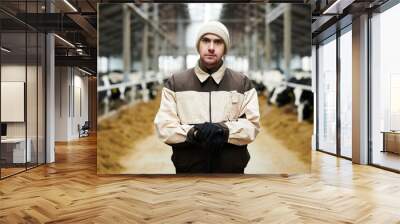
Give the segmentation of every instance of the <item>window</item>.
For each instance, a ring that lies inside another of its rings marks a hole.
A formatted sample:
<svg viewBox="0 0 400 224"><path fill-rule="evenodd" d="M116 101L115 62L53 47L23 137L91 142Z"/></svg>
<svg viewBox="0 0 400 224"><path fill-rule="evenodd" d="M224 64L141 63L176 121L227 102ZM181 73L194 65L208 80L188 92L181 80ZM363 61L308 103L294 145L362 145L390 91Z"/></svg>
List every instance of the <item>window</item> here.
<svg viewBox="0 0 400 224"><path fill-rule="evenodd" d="M371 27L372 31L371 44L371 65L372 69L371 74L371 97L370 101L371 107L370 115L371 122L372 158L372 163L376 165L382 166L393 169L400 170L400 105L399 101L400 91L400 64L398 59L398 55L400 51L400 45L398 40L400 39L400 31L396 28L400 19L400 4L399 4L379 14L374 15L371 19Z"/></svg>
<svg viewBox="0 0 400 224"><path fill-rule="evenodd" d="M45 67L44 69L46 55L45 48L45 35L38 30L12 18L5 14L0 12L0 17L9 23L0 23L0 43L1 47L0 68L0 79L1 83L0 88L2 94L0 108L1 114L2 138L0 146L0 179L9 176L37 166L41 164L45 163ZM30 13L39 13L45 10L41 7L46 2L42 1L36 1L34 2L18 2L18 8L12 7L16 10L23 16L25 12ZM5 4L12 6L16 4L11 2ZM7 104L13 106L12 108L19 108L14 110ZM13 103L11 99L16 99Z"/></svg>
<svg viewBox="0 0 400 224"><path fill-rule="evenodd" d="M352 158L352 38L351 25L348 30L340 36L340 154L345 157Z"/></svg>
<svg viewBox="0 0 400 224"><path fill-rule="evenodd" d="M332 153L336 153L336 74L336 40L334 35L327 42L320 45L318 49L318 112L318 149L324 151Z"/></svg>

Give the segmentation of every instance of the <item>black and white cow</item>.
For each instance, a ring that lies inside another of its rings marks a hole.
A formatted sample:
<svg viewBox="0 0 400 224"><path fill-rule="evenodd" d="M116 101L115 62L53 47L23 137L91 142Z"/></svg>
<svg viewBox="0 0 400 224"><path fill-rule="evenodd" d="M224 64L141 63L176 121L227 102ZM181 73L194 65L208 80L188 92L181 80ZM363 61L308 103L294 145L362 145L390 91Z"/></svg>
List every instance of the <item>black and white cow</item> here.
<svg viewBox="0 0 400 224"><path fill-rule="evenodd" d="M294 86L286 83L287 82L282 82L280 85L274 88L270 92L268 100L268 104L274 104L280 107L289 104L293 104L297 107L298 117L299 122L306 120L313 120L313 107L314 99L312 91L305 89L301 87L292 87ZM299 78L293 77L288 80L288 83L301 84L299 85L311 86L311 77L303 77Z"/></svg>
<svg viewBox="0 0 400 224"><path fill-rule="evenodd" d="M312 91L308 89L304 89L300 87L295 87L293 91L295 96L295 106L297 107L298 117L298 121L300 122L306 120L312 120L313 118L314 97ZM292 83L309 86L311 87L311 81L312 81L310 77L303 77L299 79L293 78L290 79L289 82Z"/></svg>
<svg viewBox="0 0 400 224"><path fill-rule="evenodd" d="M283 106L294 102L295 98L293 91L293 88L288 86L284 84L281 85L273 89L270 94L270 97L268 98L269 104L274 104L278 106L278 107L282 107Z"/></svg>

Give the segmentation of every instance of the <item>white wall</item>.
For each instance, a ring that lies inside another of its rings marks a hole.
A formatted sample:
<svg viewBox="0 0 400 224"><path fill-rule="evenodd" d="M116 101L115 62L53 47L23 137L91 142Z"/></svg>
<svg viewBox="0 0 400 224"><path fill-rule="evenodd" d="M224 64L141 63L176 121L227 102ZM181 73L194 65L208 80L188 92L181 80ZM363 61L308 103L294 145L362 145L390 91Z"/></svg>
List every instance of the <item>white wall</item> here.
<svg viewBox="0 0 400 224"><path fill-rule="evenodd" d="M69 110L68 112L69 104L69 96L68 96L70 80L69 69L66 67L56 67L55 70L55 141L68 141L68 124Z"/></svg>
<svg viewBox="0 0 400 224"><path fill-rule="evenodd" d="M78 69L70 67L56 67L56 78L55 109L56 130L55 137L55 141L67 141L79 138L78 128L78 124L83 125L88 119L88 78L81 72Z"/></svg>
<svg viewBox="0 0 400 224"><path fill-rule="evenodd" d="M71 126L72 126L71 134L74 138L78 137L79 133L77 128L78 124L83 125L85 121L88 121L88 78L85 76L81 76L82 73L79 73L79 75L75 75L77 70L75 70L74 81L73 86L74 84L74 93L73 91L74 96L72 96L74 100L74 108L72 108L72 118L74 118L70 121L72 122Z"/></svg>
<svg viewBox="0 0 400 224"><path fill-rule="evenodd" d="M1 70L1 81L18 81L25 82L26 69L25 65L20 65L16 64L10 65L12 64L8 65L2 65ZM25 122L7 122L7 136L10 137L25 137ZM33 68L32 66L28 66L27 70L29 74ZM33 93L31 93L27 92L28 97L33 95ZM2 110L7 108L1 108ZM35 91L35 95L36 97L36 93Z"/></svg>

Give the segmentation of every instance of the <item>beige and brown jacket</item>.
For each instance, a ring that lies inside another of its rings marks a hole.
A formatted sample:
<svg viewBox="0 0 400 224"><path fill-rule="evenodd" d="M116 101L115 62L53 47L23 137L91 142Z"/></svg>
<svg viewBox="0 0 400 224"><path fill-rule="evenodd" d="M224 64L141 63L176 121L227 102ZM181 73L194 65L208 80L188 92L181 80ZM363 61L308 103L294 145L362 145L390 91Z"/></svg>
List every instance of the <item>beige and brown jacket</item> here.
<svg viewBox="0 0 400 224"><path fill-rule="evenodd" d="M229 134L228 145L244 146L244 147L255 139L260 129L259 118L260 117L257 93L250 80L244 75L227 68L224 64L214 73L210 75L203 71L197 63L197 66L180 73L172 75L166 83L162 91L160 107L154 121L158 135L165 143L173 146L180 143L185 143L187 135L190 129L196 124L207 122L219 123L222 122L229 128Z"/></svg>

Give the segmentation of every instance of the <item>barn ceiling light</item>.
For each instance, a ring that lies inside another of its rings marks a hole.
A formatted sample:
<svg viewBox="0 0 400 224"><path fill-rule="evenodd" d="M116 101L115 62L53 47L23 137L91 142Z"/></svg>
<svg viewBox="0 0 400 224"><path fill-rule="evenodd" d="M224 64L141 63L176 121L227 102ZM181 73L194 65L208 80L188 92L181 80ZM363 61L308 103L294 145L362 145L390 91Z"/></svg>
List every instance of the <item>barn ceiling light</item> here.
<svg viewBox="0 0 400 224"><path fill-rule="evenodd" d="M74 12L78 12L78 11L68 0L64 0L65 4L67 4Z"/></svg>
<svg viewBox="0 0 400 224"><path fill-rule="evenodd" d="M2 47L1 46L1 51L3 51L7 53L10 53L12 51L6 48Z"/></svg>
<svg viewBox="0 0 400 224"><path fill-rule="evenodd" d="M353 0L337 0L327 8L322 14L326 15L333 14L342 14L344 9L350 5L355 1Z"/></svg>
<svg viewBox="0 0 400 224"><path fill-rule="evenodd" d="M90 76L92 75L92 74L85 70L78 67L78 71L79 70L84 73Z"/></svg>
<svg viewBox="0 0 400 224"><path fill-rule="evenodd" d="M70 42L60 36L56 34L54 34L55 36L56 37L62 41L66 44L74 48L75 48L75 45L74 45Z"/></svg>

